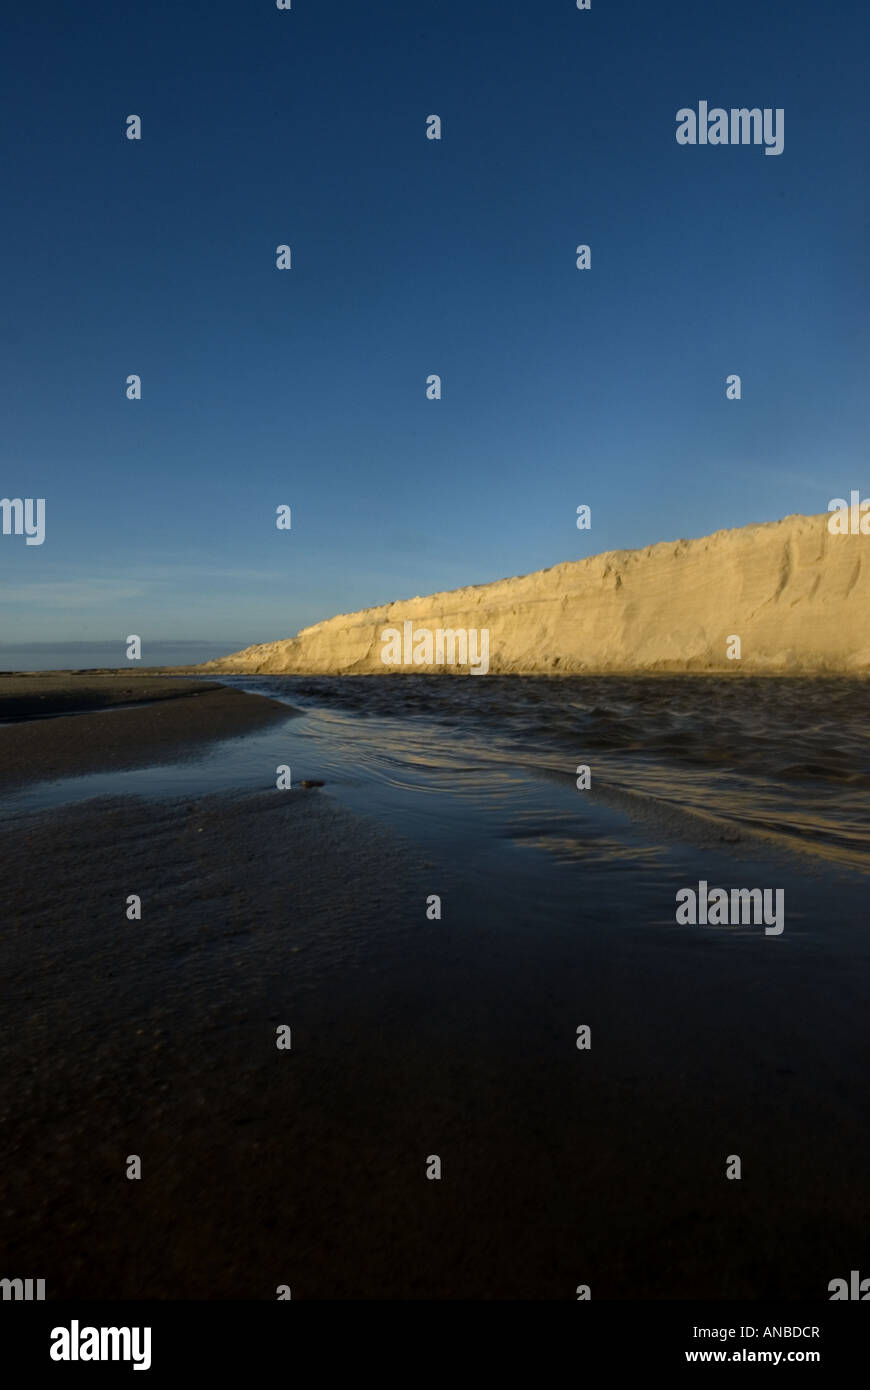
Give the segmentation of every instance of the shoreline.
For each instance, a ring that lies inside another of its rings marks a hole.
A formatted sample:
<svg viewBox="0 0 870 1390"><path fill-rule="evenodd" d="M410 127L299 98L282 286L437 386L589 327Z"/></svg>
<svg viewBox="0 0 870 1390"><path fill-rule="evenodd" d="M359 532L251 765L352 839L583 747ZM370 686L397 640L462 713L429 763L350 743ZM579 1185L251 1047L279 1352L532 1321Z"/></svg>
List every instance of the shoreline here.
<svg viewBox="0 0 870 1390"><path fill-rule="evenodd" d="M293 716L296 710L267 696L244 693L215 682L181 682L169 677L146 675L78 676L55 672L40 676L0 677L0 720L7 720L0 727L0 790L71 776L146 767L171 757L184 757L187 751L253 731Z"/></svg>
<svg viewBox="0 0 870 1390"><path fill-rule="evenodd" d="M232 667L219 661L201 666L182 666L164 669L166 674L193 675L202 672L202 679L226 677L272 677L290 679L356 680L413 679L441 680L472 679L481 683L485 680L529 681L534 680L562 682L586 679L621 681L629 680L684 679L689 680L714 679L768 681L870 681L870 670L802 669L763 670L734 666L730 668L670 666L663 664L653 668L628 668L594 667L545 671L500 670L493 668L484 677L473 677L463 670L414 667L404 669L385 667L383 671L360 670L282 669L251 667Z"/></svg>

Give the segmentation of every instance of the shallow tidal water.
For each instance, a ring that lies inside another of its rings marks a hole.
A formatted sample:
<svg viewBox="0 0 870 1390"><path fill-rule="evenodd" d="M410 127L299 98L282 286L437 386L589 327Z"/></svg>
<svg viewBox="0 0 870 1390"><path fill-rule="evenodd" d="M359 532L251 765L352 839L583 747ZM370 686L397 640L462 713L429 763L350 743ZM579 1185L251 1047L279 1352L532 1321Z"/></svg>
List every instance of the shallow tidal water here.
<svg viewBox="0 0 870 1390"><path fill-rule="evenodd" d="M530 837L527 815L537 813L541 838L562 839L565 854L572 853L561 817L581 813L581 799L596 803L598 817L608 820L603 802L667 829L730 841L752 837L862 872L870 872L870 713L867 682L859 679L583 678L355 677L221 677L225 684L285 702L299 714L282 726L209 748L169 765L46 782L4 798L6 813L51 807L100 795L128 794L165 796L262 789L274 784L278 764L290 764L294 782L318 777L351 808L397 822L420 818L440 840L461 839L482 815L500 820L505 833ZM575 787L578 766L589 766L592 785L588 794ZM610 852L623 857L628 846L614 843Z"/></svg>
<svg viewBox="0 0 870 1390"><path fill-rule="evenodd" d="M258 793L275 787L279 765L292 769L292 795L317 795L299 788L305 778L325 782L325 794L345 808L378 823L462 880L466 905L481 891L480 910L501 913L506 925L532 908L540 921L557 927L576 914L578 894L616 920L673 923L675 890L703 878L724 888L788 885L789 934L823 931L830 918L857 924L863 917L863 877L870 869L870 768L865 682L845 680L794 681L649 678L644 679L300 678L225 677L226 684L287 703L288 719L261 731L197 749L169 764L42 782L2 797L0 811L14 823L34 812L106 797L172 798ZM577 768L584 763L591 769L591 789L577 789ZM731 927L729 933L758 932L758 927Z"/></svg>

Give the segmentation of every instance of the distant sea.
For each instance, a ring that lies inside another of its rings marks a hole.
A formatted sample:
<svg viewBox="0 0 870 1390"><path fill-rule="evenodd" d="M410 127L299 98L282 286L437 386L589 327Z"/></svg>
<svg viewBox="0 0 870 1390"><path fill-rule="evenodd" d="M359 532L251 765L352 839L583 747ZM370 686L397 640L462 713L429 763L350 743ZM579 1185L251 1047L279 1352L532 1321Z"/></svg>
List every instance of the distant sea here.
<svg viewBox="0 0 870 1390"><path fill-rule="evenodd" d="M131 669L155 666L195 664L223 656L250 644L243 639L237 642L167 641L144 641L142 660L138 662L127 662L125 641L100 642L12 643L0 642L0 672L62 670L85 670L99 668L122 668L129 665Z"/></svg>

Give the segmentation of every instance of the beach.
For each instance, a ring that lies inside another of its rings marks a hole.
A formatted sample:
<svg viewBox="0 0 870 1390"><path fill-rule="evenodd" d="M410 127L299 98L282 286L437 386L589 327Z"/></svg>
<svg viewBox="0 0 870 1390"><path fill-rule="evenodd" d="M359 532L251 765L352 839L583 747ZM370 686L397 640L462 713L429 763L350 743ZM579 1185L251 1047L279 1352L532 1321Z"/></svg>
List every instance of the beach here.
<svg viewBox="0 0 870 1390"><path fill-rule="evenodd" d="M4 731L3 756L0 765L0 787L106 769L133 768L174 756L199 744L228 738L286 717L287 711L266 698L255 698L212 681L188 681L142 673L64 673L50 672L0 676L0 719L13 725Z"/></svg>
<svg viewBox="0 0 870 1390"><path fill-rule="evenodd" d="M263 708L234 739L182 748L156 742L135 763L112 763L113 742L66 736L39 762L16 757L17 783L5 794L3 975L6 1079L2 1135L3 1241L9 1266L46 1279L49 1298L270 1299L286 1284L295 1299L571 1299L587 1283L594 1299L826 1299L828 1282L859 1264L870 1226L867 1184L866 874L845 858L829 825L802 855L742 824L656 809L630 816L618 798L582 796L546 746L537 765L494 755L496 721L478 741L448 685L419 697L448 707L402 710L379 682L324 687L264 681L275 697L235 689L162 700L159 708L227 735L229 711ZM677 925L675 892L699 881L783 888L786 931ZM118 709L5 727L0 737L50 735L57 726L129 720L147 710ZM531 707L552 710L549 688L513 686L510 695L528 745ZM615 684L608 699L624 732L636 693ZM168 796L156 763L168 756L190 791ZM275 789L274 765L292 760L293 790ZM589 696L590 728L602 728L603 693ZM142 1180L126 1179L128 1156L142 1158ZM141 920L127 920L128 895L141 898ZM740 1181L725 1178L731 1155L743 1160ZM431 1155L442 1160L441 1181L425 1177ZM293 1033L290 1051L275 1047L283 1026ZM579 1027L591 1028L591 1048L577 1048ZM440 920L426 914L433 893L441 899Z"/></svg>

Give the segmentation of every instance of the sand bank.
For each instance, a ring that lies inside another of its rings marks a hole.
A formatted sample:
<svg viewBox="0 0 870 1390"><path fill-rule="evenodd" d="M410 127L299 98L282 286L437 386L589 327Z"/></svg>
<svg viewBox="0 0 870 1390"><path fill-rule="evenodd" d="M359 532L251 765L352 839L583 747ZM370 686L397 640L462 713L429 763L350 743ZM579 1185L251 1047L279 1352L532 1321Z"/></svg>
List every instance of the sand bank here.
<svg viewBox="0 0 870 1390"><path fill-rule="evenodd" d="M209 682L179 680L148 675L101 675L56 672L0 677L0 720L17 720L0 727L0 787L93 772L139 767L182 755L187 748L254 730L292 715L288 706L261 696L250 695Z"/></svg>

